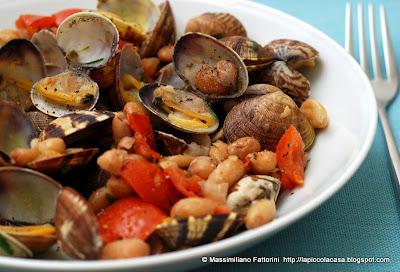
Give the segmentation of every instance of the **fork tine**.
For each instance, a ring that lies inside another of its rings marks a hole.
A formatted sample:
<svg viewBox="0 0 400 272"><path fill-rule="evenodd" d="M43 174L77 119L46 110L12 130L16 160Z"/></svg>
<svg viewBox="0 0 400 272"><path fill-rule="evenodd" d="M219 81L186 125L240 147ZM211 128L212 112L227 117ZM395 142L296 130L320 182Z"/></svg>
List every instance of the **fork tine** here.
<svg viewBox="0 0 400 272"><path fill-rule="evenodd" d="M369 24L370 42L371 50L372 66L375 78L376 79L380 79L382 78L380 61L378 55L376 41L375 28L374 11L372 3L368 4L368 14Z"/></svg>
<svg viewBox="0 0 400 272"><path fill-rule="evenodd" d="M364 27L363 8L362 3L358 3L358 29L359 45L360 65L363 70L366 74L367 76L369 75L368 62L365 47Z"/></svg>
<svg viewBox="0 0 400 272"><path fill-rule="evenodd" d="M382 40L383 48L387 78L391 80L393 80L397 82L398 75L397 74L397 68L395 62L395 58L392 49L390 35L388 31L384 6L381 3L380 8L380 20L381 24Z"/></svg>
<svg viewBox="0 0 400 272"><path fill-rule="evenodd" d="M352 34L352 24L351 7L351 3L349 2L346 3L345 14L345 50L351 55L353 55L353 51Z"/></svg>

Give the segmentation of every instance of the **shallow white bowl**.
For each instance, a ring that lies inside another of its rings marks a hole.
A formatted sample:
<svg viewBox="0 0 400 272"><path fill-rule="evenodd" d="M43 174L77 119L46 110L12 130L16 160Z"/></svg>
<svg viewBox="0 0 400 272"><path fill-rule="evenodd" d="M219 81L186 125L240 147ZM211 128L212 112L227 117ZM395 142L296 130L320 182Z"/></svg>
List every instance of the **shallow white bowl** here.
<svg viewBox="0 0 400 272"><path fill-rule="evenodd" d="M186 22L192 17L208 11L232 13L243 22L248 32L248 36L262 44L276 38L286 38L297 39L307 42L320 51L320 61L317 68L309 75L312 86L312 96L320 101L326 106L330 120L329 127L319 133L310 154L311 159L306 171L304 187L295 190L280 197L277 218L272 222L255 230L247 231L227 239L214 243L185 250L149 257L118 261L68 261L23 259L0 257L0 270L5 271L155 271L181 270L201 265L201 256L227 256L257 243L281 230L315 209L340 189L354 173L363 161L372 143L377 122L376 102L369 81L357 64L341 47L323 33L295 18L274 9L244 0L170 0L175 16L179 33L183 31ZM0 5L0 27L11 27L18 15L24 13L47 14L70 7L95 8L96 0L28 0L8 1L1 0Z"/></svg>

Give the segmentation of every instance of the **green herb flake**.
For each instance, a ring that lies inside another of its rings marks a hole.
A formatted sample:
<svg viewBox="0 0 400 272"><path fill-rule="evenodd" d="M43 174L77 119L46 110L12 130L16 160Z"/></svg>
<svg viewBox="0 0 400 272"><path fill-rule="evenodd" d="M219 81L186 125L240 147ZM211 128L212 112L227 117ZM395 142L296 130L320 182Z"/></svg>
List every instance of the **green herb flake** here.
<svg viewBox="0 0 400 272"><path fill-rule="evenodd" d="M88 62L84 63L81 64L88 65L94 64L100 62L104 60L104 58L102 58Z"/></svg>
<svg viewBox="0 0 400 272"><path fill-rule="evenodd" d="M13 256L14 255L14 251L13 250L7 241L3 236L3 235L0 234L0 246L1 250L2 250L7 254L10 256Z"/></svg>

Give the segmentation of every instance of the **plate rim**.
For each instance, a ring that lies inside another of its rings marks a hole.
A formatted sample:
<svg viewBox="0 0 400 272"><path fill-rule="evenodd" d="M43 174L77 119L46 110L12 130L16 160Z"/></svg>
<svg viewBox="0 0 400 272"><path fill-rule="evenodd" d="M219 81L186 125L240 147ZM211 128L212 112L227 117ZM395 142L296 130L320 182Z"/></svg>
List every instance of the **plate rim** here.
<svg viewBox="0 0 400 272"><path fill-rule="evenodd" d="M378 120L377 104L373 90L369 80L356 61L334 40L326 34L309 24L289 14L269 6L249 0L218 0L219 5L235 4L235 8L245 8L262 10L290 21L299 25L310 32L319 36L345 55L366 84L370 110L370 121L368 131L364 142L360 147L357 155L340 177L338 177L334 183L305 205L268 224L253 230L250 230L217 242L195 247L181 251L176 251L142 258L121 260L101 260L87 261L73 260L69 261L53 260L23 259L12 257L4 257L0 256L0 268L4 268L34 271L104 271L124 269L142 269L159 267L165 265L167 266L182 263L186 263L196 258L199 263L202 256L217 256L226 251L237 251L242 250L254 244L262 242L272 235L284 229L313 211L339 191L343 187L359 168L366 157L372 145L375 136ZM1 10L8 6L12 6L13 2L0 1L2 5ZM213 0L202 0L202 1L213 4ZM28 1L32 5L33 0Z"/></svg>

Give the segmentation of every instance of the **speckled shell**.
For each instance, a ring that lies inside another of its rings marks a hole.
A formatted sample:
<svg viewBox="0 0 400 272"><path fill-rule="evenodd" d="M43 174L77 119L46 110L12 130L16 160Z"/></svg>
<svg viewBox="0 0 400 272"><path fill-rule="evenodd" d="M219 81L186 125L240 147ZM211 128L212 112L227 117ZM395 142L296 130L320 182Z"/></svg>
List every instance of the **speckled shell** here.
<svg viewBox="0 0 400 272"><path fill-rule="evenodd" d="M73 258L82 259L98 259L103 244L99 232L97 218L86 199L84 198L77 192L71 188L66 187L61 190L57 201L55 219L56 234L62 249L66 254Z"/></svg>
<svg viewBox="0 0 400 272"><path fill-rule="evenodd" d="M155 232L161 237L170 249L174 249L185 248L205 244L222 239L236 232L241 223L236 213L231 213L228 215L210 215L200 218L191 217L185 218L170 218L158 225Z"/></svg>
<svg viewBox="0 0 400 272"><path fill-rule="evenodd" d="M272 41L263 48L268 51L277 59L284 61L291 67L295 69L301 67L306 63L317 58L319 54L318 51L311 46L303 42L295 40L285 39L278 39Z"/></svg>
<svg viewBox="0 0 400 272"><path fill-rule="evenodd" d="M188 147L188 145L185 140L179 138L171 134L156 130L155 132L154 130L154 135L156 140L158 149L161 151L161 154L166 155L174 155L183 154L183 153Z"/></svg>
<svg viewBox="0 0 400 272"><path fill-rule="evenodd" d="M293 99L299 107L309 96L310 94L310 82L304 75L297 71L290 68L285 62L281 61L276 61L269 67L260 74L259 78L263 83L267 83L275 86L279 88Z"/></svg>
<svg viewBox="0 0 400 272"><path fill-rule="evenodd" d="M226 118L223 126L226 139L231 142L243 137L250 136L255 137L263 147L275 152L277 143L288 127L292 124L295 126L301 135L306 149L313 143L315 136L314 130L304 115L300 111L292 99L282 92L279 91L246 100L235 106L231 109Z"/></svg>
<svg viewBox="0 0 400 272"><path fill-rule="evenodd" d="M72 113L56 119L49 124L39 135L40 140L43 140L54 137L58 137L63 138L67 145L74 143L83 139L89 135L97 135L97 137L103 133L106 127L110 125L114 116L114 113L105 111L77 111L79 112Z"/></svg>
<svg viewBox="0 0 400 272"><path fill-rule="evenodd" d="M209 12L193 18L187 23L186 27L185 32L199 32L213 36L217 38L220 38L232 36L247 36L246 31L244 27L240 21L234 16L228 13L213 13Z"/></svg>
<svg viewBox="0 0 400 272"><path fill-rule="evenodd" d="M165 1L160 8L160 16L154 28L150 34L148 39L143 43L140 53L141 57L151 57L156 56L159 49L164 46L170 44L174 44L176 36L175 27L175 21L174 17L169 1Z"/></svg>
<svg viewBox="0 0 400 272"><path fill-rule="evenodd" d="M32 111L25 114L27 114L27 115L30 119L37 133L40 134L55 118L48 115L39 111Z"/></svg>
<svg viewBox="0 0 400 272"><path fill-rule="evenodd" d="M30 168L34 169L43 173L53 173L58 172L65 173L72 169L77 167L81 167L89 163L98 152L100 150L97 148L92 148L88 149L67 149L66 154L61 155L52 157L45 159L37 160L30 162L27 166Z"/></svg>

